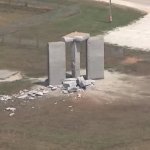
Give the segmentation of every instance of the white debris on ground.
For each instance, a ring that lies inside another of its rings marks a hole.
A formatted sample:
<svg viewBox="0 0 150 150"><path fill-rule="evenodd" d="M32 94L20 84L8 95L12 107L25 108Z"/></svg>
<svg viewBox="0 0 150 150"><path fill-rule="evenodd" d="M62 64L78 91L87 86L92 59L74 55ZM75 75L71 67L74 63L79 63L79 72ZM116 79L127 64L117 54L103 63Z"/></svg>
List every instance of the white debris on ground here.
<svg viewBox="0 0 150 150"><path fill-rule="evenodd" d="M0 101L7 101L12 99L12 97L7 95L0 95Z"/></svg>
<svg viewBox="0 0 150 150"><path fill-rule="evenodd" d="M15 112L16 110L16 108L12 107L7 107L6 110L9 111Z"/></svg>
<svg viewBox="0 0 150 150"><path fill-rule="evenodd" d="M8 107L7 106L6 111L9 111L10 112L9 116L11 117L15 115L16 108L12 107Z"/></svg>
<svg viewBox="0 0 150 150"><path fill-rule="evenodd" d="M33 100L43 96L47 94L50 94L50 92L59 91L64 94L72 94L74 92L78 92L84 91L87 87L91 85L91 86L94 85L95 81L93 80L86 80L82 77L78 77L77 79L75 78L68 78L63 81L62 85L55 86L51 85L50 85L46 87L42 86L28 90L26 89L19 91L19 93L11 95L12 96L6 95L0 95L0 101L2 101L6 102L10 100L13 101L13 99L18 99L29 100ZM79 93L78 93L77 97L80 98L81 98L81 94Z"/></svg>

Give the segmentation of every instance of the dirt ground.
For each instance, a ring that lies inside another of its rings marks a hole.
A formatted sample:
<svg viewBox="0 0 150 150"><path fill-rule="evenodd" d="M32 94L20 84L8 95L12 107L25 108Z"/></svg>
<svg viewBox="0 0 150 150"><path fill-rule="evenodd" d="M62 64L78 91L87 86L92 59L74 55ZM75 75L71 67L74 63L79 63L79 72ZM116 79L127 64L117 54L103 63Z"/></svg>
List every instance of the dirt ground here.
<svg viewBox="0 0 150 150"><path fill-rule="evenodd" d="M105 79L96 81L95 86L89 88L85 91L81 93L81 98L77 97L77 93L68 95L61 95L56 92L55 94L46 96L33 100L22 100L14 99L7 102L3 101L0 101L0 150L76 150L74 149L83 150L150 150L150 100L149 102L150 94L150 58L150 52L146 52L139 50L134 50L108 44L105 44ZM18 83L12 86L10 83L4 86L10 89L24 86L25 88L30 86L30 83L22 82L24 83ZM12 107L16 108L13 115L11 111L5 108ZM83 60L86 58L82 55ZM85 60L82 65L84 67ZM0 85L1 89L4 85Z"/></svg>
<svg viewBox="0 0 150 150"><path fill-rule="evenodd" d="M34 100L17 100L6 102L0 102L0 149L5 150L49 150L75 150L73 149L83 150L145 150L150 148L150 102L149 100L150 96L149 89L150 91L150 79L149 58L150 52L145 52L132 50L105 44L105 64L108 68L105 72L105 79L97 81L94 86L81 93L82 97L78 99L77 94L64 95L62 96L56 94L44 97ZM7 107L16 107L15 115L11 117L8 115L12 112L6 110Z"/></svg>

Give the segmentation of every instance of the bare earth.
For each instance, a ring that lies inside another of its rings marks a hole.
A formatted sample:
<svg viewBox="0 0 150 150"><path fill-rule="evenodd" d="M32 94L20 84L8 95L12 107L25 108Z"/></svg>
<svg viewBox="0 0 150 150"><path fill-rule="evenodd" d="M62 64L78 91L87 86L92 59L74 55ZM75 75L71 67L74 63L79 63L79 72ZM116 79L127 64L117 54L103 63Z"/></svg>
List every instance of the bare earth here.
<svg viewBox="0 0 150 150"><path fill-rule="evenodd" d="M85 92L81 91L81 98L77 97L77 93L74 94L60 95L60 91L56 91L46 96L32 100L20 100L15 99L7 102L3 101L0 101L0 150L76 150L150 150L150 92L150 52L137 51L133 51L106 44L105 47L105 66L110 67L109 71L105 70L105 79L96 81L95 86L88 88ZM10 107L17 109L14 111L6 110ZM138 39L140 35L137 38L139 43L146 42ZM119 27L120 32L126 32ZM117 41L126 40L118 38ZM136 29L133 34L137 33ZM133 25L137 27L137 23ZM132 45L132 47L137 46L138 45ZM41 81L45 81L41 77ZM31 79L32 81L38 79Z"/></svg>
<svg viewBox="0 0 150 150"><path fill-rule="evenodd" d="M106 32L105 38L105 42L111 43L113 44L117 44L121 46L125 46L133 48L137 48L142 49L146 51L150 51L150 27L149 29L150 25L150 1L145 0L141 2L140 0L139 1L133 0L113 0L112 2L116 4L118 4L126 6L135 8L140 10L145 11L148 13L145 17L127 26L114 29L114 30L107 33ZM108 0L96 0L99 1L103 1L108 2Z"/></svg>

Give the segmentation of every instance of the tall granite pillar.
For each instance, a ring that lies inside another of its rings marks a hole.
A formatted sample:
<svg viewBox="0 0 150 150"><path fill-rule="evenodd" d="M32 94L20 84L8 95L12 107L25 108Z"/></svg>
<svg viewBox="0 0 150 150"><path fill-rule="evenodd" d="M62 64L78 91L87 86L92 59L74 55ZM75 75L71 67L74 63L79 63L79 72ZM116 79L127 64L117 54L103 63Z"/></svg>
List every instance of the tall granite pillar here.
<svg viewBox="0 0 150 150"><path fill-rule="evenodd" d="M49 84L54 85L58 85L62 83L62 82L66 77L66 56L65 43L63 42L49 42L48 45L48 78Z"/></svg>
<svg viewBox="0 0 150 150"><path fill-rule="evenodd" d="M87 44L87 64L86 69L87 75L87 79L100 79L104 78L104 41L103 36L94 36L96 37L92 37L88 39Z"/></svg>
<svg viewBox="0 0 150 150"><path fill-rule="evenodd" d="M72 63L71 67L72 65L72 76L76 78L80 76L80 56L81 46L81 42L85 41L91 36L87 33L74 32L72 33L67 35L63 37L63 41L65 41L65 43L70 43L71 47L70 48L72 55L72 62L70 63Z"/></svg>

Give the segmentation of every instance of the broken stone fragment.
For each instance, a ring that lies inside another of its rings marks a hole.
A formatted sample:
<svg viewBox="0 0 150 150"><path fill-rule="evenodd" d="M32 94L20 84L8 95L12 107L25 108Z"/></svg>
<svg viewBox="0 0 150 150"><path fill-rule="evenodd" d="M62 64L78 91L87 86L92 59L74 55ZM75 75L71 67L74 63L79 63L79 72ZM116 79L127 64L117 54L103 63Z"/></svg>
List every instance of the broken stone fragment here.
<svg viewBox="0 0 150 150"><path fill-rule="evenodd" d="M81 94L79 92L77 96L79 98L81 98Z"/></svg>
<svg viewBox="0 0 150 150"><path fill-rule="evenodd" d="M39 96L43 96L43 92L37 92L36 95Z"/></svg>
<svg viewBox="0 0 150 150"><path fill-rule="evenodd" d="M48 88L53 88L55 86L49 85L48 84Z"/></svg>
<svg viewBox="0 0 150 150"><path fill-rule="evenodd" d="M85 89L87 85L86 86L86 81L83 76L77 78L77 83L81 89L82 88Z"/></svg>
<svg viewBox="0 0 150 150"><path fill-rule="evenodd" d="M66 90L62 90L63 95L64 94L68 94L68 91Z"/></svg>
<svg viewBox="0 0 150 150"><path fill-rule="evenodd" d="M43 94L46 94L50 92L47 90L43 90Z"/></svg>
<svg viewBox="0 0 150 150"><path fill-rule="evenodd" d="M77 87L73 87L75 88L68 88L68 92L70 93L77 92L79 88Z"/></svg>
<svg viewBox="0 0 150 150"><path fill-rule="evenodd" d="M0 95L0 100L3 101L11 100L13 98L10 96L6 95L2 95L1 97Z"/></svg>
<svg viewBox="0 0 150 150"><path fill-rule="evenodd" d="M86 86L94 85L95 83L95 81L93 80L86 80Z"/></svg>
<svg viewBox="0 0 150 150"><path fill-rule="evenodd" d="M11 117L15 115L15 113L10 113L9 116Z"/></svg>
<svg viewBox="0 0 150 150"><path fill-rule="evenodd" d="M30 100L34 100L36 98L32 97L29 97Z"/></svg>
<svg viewBox="0 0 150 150"><path fill-rule="evenodd" d="M19 99L24 99L28 97L28 94L26 94L18 96Z"/></svg>
<svg viewBox="0 0 150 150"><path fill-rule="evenodd" d="M8 111L12 111L12 112L16 111L16 108L12 107L7 107L6 110Z"/></svg>
<svg viewBox="0 0 150 150"><path fill-rule="evenodd" d="M65 79L67 80L63 81L63 86L66 90L70 90L76 88L77 84L76 79L72 78L68 78L70 79Z"/></svg>
<svg viewBox="0 0 150 150"><path fill-rule="evenodd" d="M52 91L57 90L57 87L52 87L51 89Z"/></svg>

